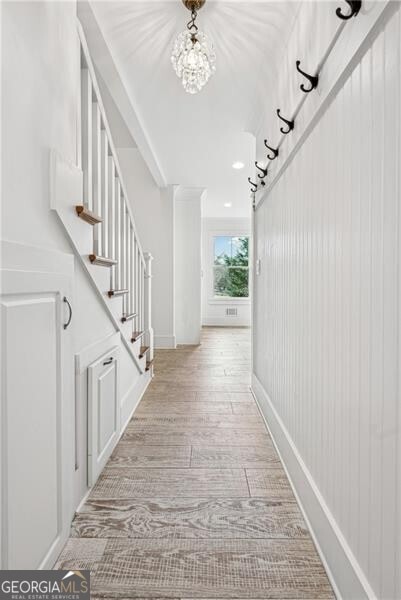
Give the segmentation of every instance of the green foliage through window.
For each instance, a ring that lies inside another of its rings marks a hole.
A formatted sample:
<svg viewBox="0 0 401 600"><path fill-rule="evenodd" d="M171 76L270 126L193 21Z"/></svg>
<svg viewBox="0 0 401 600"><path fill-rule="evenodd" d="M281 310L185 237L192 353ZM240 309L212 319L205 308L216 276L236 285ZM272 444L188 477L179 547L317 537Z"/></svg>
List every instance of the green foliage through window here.
<svg viewBox="0 0 401 600"><path fill-rule="evenodd" d="M243 237L219 236L214 238L214 296L219 297L244 298L249 297L249 237Z"/></svg>

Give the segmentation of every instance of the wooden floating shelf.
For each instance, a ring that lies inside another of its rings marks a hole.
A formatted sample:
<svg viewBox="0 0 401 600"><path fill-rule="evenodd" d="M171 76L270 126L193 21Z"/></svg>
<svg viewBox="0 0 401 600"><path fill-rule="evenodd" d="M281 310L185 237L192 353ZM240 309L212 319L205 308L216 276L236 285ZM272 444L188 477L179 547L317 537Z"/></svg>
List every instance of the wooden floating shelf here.
<svg viewBox="0 0 401 600"><path fill-rule="evenodd" d="M102 218L82 205L78 205L74 208L76 208L77 215L86 222L90 224L91 225L95 225L100 223L104 220Z"/></svg>
<svg viewBox="0 0 401 600"><path fill-rule="evenodd" d="M131 314L124 315L121 319L122 322L124 323L133 319L137 316L137 313L129 313Z"/></svg>
<svg viewBox="0 0 401 600"><path fill-rule="evenodd" d="M149 346L142 346L140 349L139 359L142 359L145 355L148 350L149 350Z"/></svg>
<svg viewBox="0 0 401 600"><path fill-rule="evenodd" d="M95 255L96 254L92 254L88 256L92 264L98 265L100 266L109 267L113 266L117 264L117 260L112 259L107 257Z"/></svg>
<svg viewBox="0 0 401 600"><path fill-rule="evenodd" d="M133 343L135 342L143 336L144 332L145 331L140 331L142 332L134 332L132 333L131 342Z"/></svg>
<svg viewBox="0 0 401 600"><path fill-rule="evenodd" d="M109 290L108 292L108 295L110 298L119 296L123 295L128 294L129 290L127 289L117 289L113 290Z"/></svg>
<svg viewBox="0 0 401 600"><path fill-rule="evenodd" d="M147 361L145 371L149 371L154 361L153 362L153 358L151 361Z"/></svg>

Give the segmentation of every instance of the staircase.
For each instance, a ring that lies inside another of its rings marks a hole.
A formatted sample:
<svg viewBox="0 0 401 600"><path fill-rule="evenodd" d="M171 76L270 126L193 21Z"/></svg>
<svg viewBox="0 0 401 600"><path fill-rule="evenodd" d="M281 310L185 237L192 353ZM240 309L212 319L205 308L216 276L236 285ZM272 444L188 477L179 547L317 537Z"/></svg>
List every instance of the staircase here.
<svg viewBox="0 0 401 600"><path fill-rule="evenodd" d="M90 276L93 285L115 324L120 330L122 339L140 372L152 374L153 352L153 331L151 323L151 255L142 251L118 160L96 78L83 31L78 23L78 30L81 46L81 147L78 167L67 163L53 152L51 158L51 203L58 215L82 264Z"/></svg>

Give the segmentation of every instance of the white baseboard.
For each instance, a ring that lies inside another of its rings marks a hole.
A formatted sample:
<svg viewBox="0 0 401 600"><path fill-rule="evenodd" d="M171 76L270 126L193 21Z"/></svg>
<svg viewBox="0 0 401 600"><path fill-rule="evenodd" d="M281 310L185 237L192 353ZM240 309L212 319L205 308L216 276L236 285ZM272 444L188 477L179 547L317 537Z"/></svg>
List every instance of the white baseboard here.
<svg viewBox="0 0 401 600"><path fill-rule="evenodd" d="M144 373L129 389L121 400L121 405L120 409L121 413L121 417L120 438L140 401L148 386L152 378L150 371Z"/></svg>
<svg viewBox="0 0 401 600"><path fill-rule="evenodd" d="M276 411L270 398L255 374L252 374L252 391L272 437L308 526L332 585L337 598L347 600L375 600L376 596L373 591L327 505L280 417Z"/></svg>
<svg viewBox="0 0 401 600"><path fill-rule="evenodd" d="M204 317L202 321L202 326L215 326L236 327L250 327L251 323L250 318L226 317Z"/></svg>
<svg viewBox="0 0 401 600"><path fill-rule="evenodd" d="M155 335L154 338L154 347L157 348L164 349L162 348L171 349L175 349L176 347L176 339L175 335L168 336L166 335Z"/></svg>
<svg viewBox="0 0 401 600"><path fill-rule="evenodd" d="M92 487L88 488L85 494L84 494L75 510L75 513L79 513L82 509L88 499L90 494L92 490Z"/></svg>

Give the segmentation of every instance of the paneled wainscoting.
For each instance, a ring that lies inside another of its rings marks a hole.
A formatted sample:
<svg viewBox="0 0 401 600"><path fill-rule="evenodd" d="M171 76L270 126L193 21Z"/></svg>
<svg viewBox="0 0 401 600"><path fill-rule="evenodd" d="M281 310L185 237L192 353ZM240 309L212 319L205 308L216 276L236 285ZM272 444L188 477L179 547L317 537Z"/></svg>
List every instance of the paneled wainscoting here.
<svg viewBox="0 0 401 600"><path fill-rule="evenodd" d="M105 598L236 598L325 599L335 597L276 452L250 390L250 335L248 329L206 328L203 332L201 345L157 352L155 364L155 377L82 510L76 515L69 540L55 568L91 570L93 596Z"/></svg>
<svg viewBox="0 0 401 600"><path fill-rule="evenodd" d="M338 45L350 63L343 77L331 80L332 92L328 93L330 70L326 67L315 101L328 96L310 130L284 166L284 149L280 150L280 175L254 214L255 261L259 268L254 280L254 389L269 421L271 429L341 595L345 598L374 598L392 600L401 598L401 212L400 208L401 188L401 3L391 1L356 56L350 55L351 39L357 41L356 29L347 28L348 41ZM382 9L385 3L362 3L367 14Z"/></svg>

